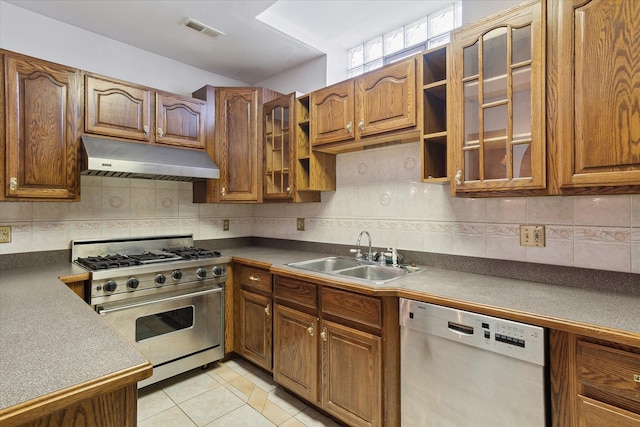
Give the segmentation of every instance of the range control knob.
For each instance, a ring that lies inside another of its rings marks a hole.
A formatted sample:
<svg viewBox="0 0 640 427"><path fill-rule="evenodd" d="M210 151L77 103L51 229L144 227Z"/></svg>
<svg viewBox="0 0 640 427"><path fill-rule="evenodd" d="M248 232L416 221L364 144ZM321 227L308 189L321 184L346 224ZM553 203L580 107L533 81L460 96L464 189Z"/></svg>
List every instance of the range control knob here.
<svg viewBox="0 0 640 427"><path fill-rule="evenodd" d="M223 274L223 268L220 266L214 266L212 270L212 271L215 276L219 276Z"/></svg>
<svg viewBox="0 0 640 427"><path fill-rule="evenodd" d="M103 289L107 292L113 292L115 291L117 287L117 283L113 280L109 280L104 284Z"/></svg>
<svg viewBox="0 0 640 427"><path fill-rule="evenodd" d="M174 280L178 280L182 278L182 274L181 270L173 270L171 274L171 276Z"/></svg>
<svg viewBox="0 0 640 427"><path fill-rule="evenodd" d="M139 281L136 277L132 277L128 279L126 283L126 286L131 289L136 289L139 285Z"/></svg>
<svg viewBox="0 0 640 427"><path fill-rule="evenodd" d="M155 277L155 283L161 285L165 283L166 279L165 275L163 274L157 274Z"/></svg>
<svg viewBox="0 0 640 427"><path fill-rule="evenodd" d="M203 279L207 276L207 272L206 269L202 268L198 268L198 269L196 272L197 277Z"/></svg>

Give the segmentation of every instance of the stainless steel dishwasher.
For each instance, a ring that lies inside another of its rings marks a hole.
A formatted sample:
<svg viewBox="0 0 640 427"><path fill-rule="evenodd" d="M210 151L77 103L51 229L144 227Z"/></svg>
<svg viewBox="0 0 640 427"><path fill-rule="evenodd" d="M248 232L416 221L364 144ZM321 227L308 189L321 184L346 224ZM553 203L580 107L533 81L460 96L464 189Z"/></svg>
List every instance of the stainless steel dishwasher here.
<svg viewBox="0 0 640 427"><path fill-rule="evenodd" d="M548 418L545 359L546 349L544 328L406 299L400 299L401 363L401 414L403 427L443 426L470 427L505 427L546 426Z"/></svg>

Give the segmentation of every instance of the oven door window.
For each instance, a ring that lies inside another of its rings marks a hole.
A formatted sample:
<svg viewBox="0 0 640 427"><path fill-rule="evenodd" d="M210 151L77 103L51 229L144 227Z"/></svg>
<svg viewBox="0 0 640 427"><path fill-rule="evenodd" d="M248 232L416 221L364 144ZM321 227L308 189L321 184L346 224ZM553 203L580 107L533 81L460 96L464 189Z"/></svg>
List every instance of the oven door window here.
<svg viewBox="0 0 640 427"><path fill-rule="evenodd" d="M150 338L193 327L194 323L194 305L167 311L137 318L136 323L135 335L136 343Z"/></svg>

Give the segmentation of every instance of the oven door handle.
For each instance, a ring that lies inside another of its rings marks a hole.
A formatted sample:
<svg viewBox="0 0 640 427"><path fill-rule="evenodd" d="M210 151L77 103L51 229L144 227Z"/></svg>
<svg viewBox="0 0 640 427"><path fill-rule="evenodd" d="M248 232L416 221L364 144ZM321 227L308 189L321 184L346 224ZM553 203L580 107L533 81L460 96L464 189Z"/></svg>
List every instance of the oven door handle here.
<svg viewBox="0 0 640 427"><path fill-rule="evenodd" d="M106 308L103 306L98 306L98 314L103 315L127 309L130 309L140 307L159 302L167 302L174 301L186 298L196 297L214 293L221 293L224 289L221 287L193 292L188 291L180 294L167 297L155 298L150 300L146 300L138 303L128 304L120 304L112 307Z"/></svg>

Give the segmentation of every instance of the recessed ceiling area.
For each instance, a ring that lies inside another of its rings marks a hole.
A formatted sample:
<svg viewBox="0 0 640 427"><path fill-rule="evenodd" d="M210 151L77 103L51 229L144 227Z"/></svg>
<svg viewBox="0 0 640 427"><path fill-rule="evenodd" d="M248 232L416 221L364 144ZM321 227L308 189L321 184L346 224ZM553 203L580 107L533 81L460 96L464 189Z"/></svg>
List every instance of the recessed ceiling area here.
<svg viewBox="0 0 640 427"><path fill-rule="evenodd" d="M359 0L234 0L169 0L165 1L131 0L5 0L13 5L159 55L217 74L251 84L259 83L275 75L333 51L343 51L359 43L443 8L454 1L448 0L377 0L373 1ZM211 37L184 26L189 18L225 34Z"/></svg>

